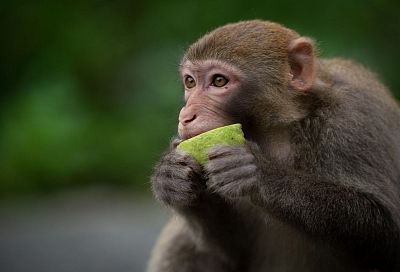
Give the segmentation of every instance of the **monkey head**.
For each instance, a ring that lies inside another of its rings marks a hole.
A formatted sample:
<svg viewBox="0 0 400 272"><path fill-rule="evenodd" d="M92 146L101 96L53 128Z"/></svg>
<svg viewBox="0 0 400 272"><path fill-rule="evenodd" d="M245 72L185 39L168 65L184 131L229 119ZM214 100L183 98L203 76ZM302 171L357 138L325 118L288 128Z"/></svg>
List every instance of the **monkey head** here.
<svg viewBox="0 0 400 272"><path fill-rule="evenodd" d="M185 92L185 104L181 110L179 116L178 132L182 139L187 139L214 128L234 123L242 123L246 136L251 137L252 131L270 129L275 126L284 125L300 118L306 114L306 107L302 101L307 92L315 84L316 65L313 41L307 38L300 37L297 33L278 24L264 21L252 20L223 26L207 34L189 47L182 59L180 67L180 72Z"/></svg>

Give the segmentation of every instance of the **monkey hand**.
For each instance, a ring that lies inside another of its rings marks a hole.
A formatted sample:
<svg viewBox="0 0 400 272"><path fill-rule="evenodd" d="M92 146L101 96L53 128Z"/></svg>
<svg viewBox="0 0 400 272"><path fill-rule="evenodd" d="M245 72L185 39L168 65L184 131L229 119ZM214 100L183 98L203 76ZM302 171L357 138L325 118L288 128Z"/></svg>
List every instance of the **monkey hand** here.
<svg viewBox="0 0 400 272"><path fill-rule="evenodd" d="M151 179L153 193L158 200L162 203L175 208L191 206L195 203L201 193L205 188L205 184L201 176L202 171L200 166L192 157L181 151L175 149L177 140L173 140L171 143L171 151L165 154L155 168L154 174Z"/></svg>
<svg viewBox="0 0 400 272"><path fill-rule="evenodd" d="M255 188L261 176L261 171L254 153L257 147L253 147L250 143L242 146L219 146L214 148L209 151L209 161L205 168L209 178L207 185L210 190L228 198L232 198L244 196L250 194Z"/></svg>

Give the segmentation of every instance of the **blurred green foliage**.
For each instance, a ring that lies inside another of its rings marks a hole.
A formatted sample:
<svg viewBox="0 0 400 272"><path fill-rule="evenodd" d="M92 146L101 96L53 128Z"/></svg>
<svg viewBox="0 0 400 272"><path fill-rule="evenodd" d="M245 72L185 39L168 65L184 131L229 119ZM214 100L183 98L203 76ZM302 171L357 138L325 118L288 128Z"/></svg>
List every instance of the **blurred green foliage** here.
<svg viewBox="0 0 400 272"><path fill-rule="evenodd" d="M175 132L177 115L181 101L181 89L177 74L177 65L185 47L209 30L226 23L247 19L260 18L279 22L317 40L322 57L340 56L355 59L373 69L396 95L400 97L400 51L398 47L400 40L399 2L386 0L290 1L221 0L211 1L129 1L125 0L107 1L103 0L59 1L15 1L0 3L0 87L0 193L41 190L92 183L103 183L132 186L137 189L148 189L152 166Z"/></svg>

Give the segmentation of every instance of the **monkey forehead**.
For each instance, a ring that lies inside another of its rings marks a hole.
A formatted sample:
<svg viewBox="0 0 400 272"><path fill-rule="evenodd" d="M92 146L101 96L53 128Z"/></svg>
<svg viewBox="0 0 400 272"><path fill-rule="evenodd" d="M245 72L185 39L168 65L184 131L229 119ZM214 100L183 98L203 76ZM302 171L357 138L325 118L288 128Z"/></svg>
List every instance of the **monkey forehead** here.
<svg viewBox="0 0 400 272"><path fill-rule="evenodd" d="M240 78L245 76L242 70L237 67L236 66L224 61L215 59L208 59L204 60L194 60L196 61L185 60L180 66L180 71L182 75L187 73L192 74L203 74L211 71L216 69L215 73L221 72L224 73L228 73L234 77Z"/></svg>
<svg viewBox="0 0 400 272"><path fill-rule="evenodd" d="M193 61L211 59L223 60L229 63L234 64L243 68L250 62L257 65L267 64L272 61L281 60L287 57L288 46L291 41L300 36L296 32L276 23L258 20L250 20L226 25L218 28L205 35L189 47L182 61L189 60Z"/></svg>

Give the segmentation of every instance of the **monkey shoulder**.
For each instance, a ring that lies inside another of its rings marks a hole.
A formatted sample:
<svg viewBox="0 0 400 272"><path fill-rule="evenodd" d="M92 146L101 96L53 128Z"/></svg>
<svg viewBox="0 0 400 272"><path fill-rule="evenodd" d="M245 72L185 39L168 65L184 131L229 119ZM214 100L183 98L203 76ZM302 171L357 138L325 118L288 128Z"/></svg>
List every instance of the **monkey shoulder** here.
<svg viewBox="0 0 400 272"><path fill-rule="evenodd" d="M330 107L327 111L336 119L344 119L345 123L352 126L365 125L369 128L376 127L381 129L387 127L383 132L400 135L400 107L388 89L380 81L376 75L362 65L352 60L337 58L332 59L321 59L319 68L327 73L326 77L330 79L330 87L327 91L332 93L330 97ZM338 122L342 125L344 123Z"/></svg>
<svg viewBox="0 0 400 272"><path fill-rule="evenodd" d="M393 99L389 91L384 84L382 84L377 75L373 72L357 61L341 58L333 58L329 59L320 59L320 69L325 71L333 84L333 88L351 91L351 93L369 97L371 99L384 98L385 103L392 103Z"/></svg>
<svg viewBox="0 0 400 272"><path fill-rule="evenodd" d="M395 169L400 170L400 146L398 139L400 132L400 109L388 90L377 78L374 74L360 64L350 60L335 58L337 59L320 59L320 69L326 73L326 77L331 79L330 86L321 92L315 94L318 98L311 114L299 123L294 134L297 140L302 159L304 154L308 154L308 161L313 166L336 175L343 172L361 176L365 173L371 173L378 174L383 172L393 180L400 175Z"/></svg>
<svg viewBox="0 0 400 272"><path fill-rule="evenodd" d="M360 79L367 79L377 81L376 75L369 70L360 63L356 61L348 59L342 58L331 58L329 59L320 59L321 68L329 73L335 78L344 80L347 82L352 82L354 83L360 81Z"/></svg>

